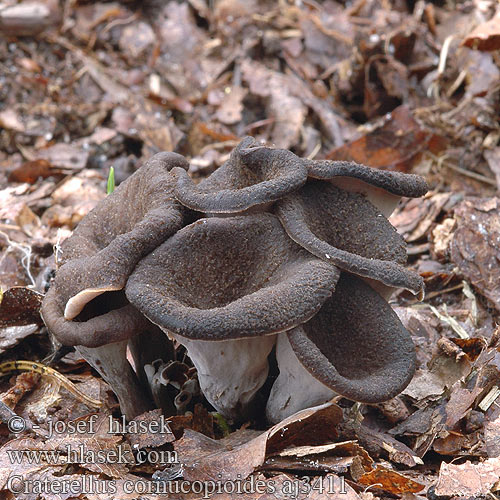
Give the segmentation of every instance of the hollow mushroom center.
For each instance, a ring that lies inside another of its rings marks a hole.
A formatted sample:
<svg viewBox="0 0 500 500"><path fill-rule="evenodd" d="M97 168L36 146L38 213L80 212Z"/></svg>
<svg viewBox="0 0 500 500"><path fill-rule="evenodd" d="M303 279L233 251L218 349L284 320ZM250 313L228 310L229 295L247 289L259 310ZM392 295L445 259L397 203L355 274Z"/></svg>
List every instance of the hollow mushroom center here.
<svg viewBox="0 0 500 500"><path fill-rule="evenodd" d="M277 218L269 213L228 218L214 218L202 219L184 228L141 261L127 283L126 293L131 303L156 324L166 330L191 339L218 340L259 336L283 331L307 320L318 311L324 301L331 295L338 277L338 270L307 252L288 238Z"/></svg>

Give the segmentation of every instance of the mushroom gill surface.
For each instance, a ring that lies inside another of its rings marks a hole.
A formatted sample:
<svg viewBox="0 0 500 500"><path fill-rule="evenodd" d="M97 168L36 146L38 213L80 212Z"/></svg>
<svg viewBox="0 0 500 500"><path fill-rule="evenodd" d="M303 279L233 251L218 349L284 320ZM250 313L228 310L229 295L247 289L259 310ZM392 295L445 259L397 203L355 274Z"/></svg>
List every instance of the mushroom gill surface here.
<svg viewBox="0 0 500 500"><path fill-rule="evenodd" d="M411 336L387 302L363 280L347 273L341 273L335 292L325 303L319 312L310 321L287 332L288 344L285 339L279 339L277 356L280 373L273 387L268 401L267 414L273 420L280 419L305 407L323 402L331 390L331 397L336 393L352 400L367 403L375 403L387 400L398 394L408 385L415 371L416 356ZM318 394L317 400L311 401L311 393ZM281 365L286 369L281 371Z"/></svg>
<svg viewBox="0 0 500 500"><path fill-rule="evenodd" d="M191 209L206 213L236 213L244 211L252 207L275 201L283 196L296 190L306 182L307 176L307 170L301 159L288 150L274 149L259 145L252 137L245 137L233 151L228 161L196 186L185 170L175 169L178 180L175 192L176 197L182 204Z"/></svg>
<svg viewBox="0 0 500 500"><path fill-rule="evenodd" d="M211 218L201 219L183 228L152 252L139 263L127 282L126 294L131 303L155 324L168 331L190 339L214 341L261 336L289 329L311 318L334 290L339 273L336 268L305 251L288 237L276 217L271 214L262 213L228 218Z"/></svg>
<svg viewBox="0 0 500 500"><path fill-rule="evenodd" d="M401 264L406 262L406 247L403 239L380 211L373 206L363 195L341 189L331 184L320 181L310 181L296 193L289 195L277 203L276 212L290 238L319 258L328 261L344 270L363 277L379 281L390 287L401 287L421 295L423 291L423 280L419 275L404 268Z"/></svg>

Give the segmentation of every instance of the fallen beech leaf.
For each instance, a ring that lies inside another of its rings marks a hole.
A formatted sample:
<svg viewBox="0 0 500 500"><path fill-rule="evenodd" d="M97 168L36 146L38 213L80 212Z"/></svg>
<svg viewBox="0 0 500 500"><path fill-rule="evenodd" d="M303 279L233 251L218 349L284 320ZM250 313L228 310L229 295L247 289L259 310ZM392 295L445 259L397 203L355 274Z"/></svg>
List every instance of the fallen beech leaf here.
<svg viewBox="0 0 500 500"><path fill-rule="evenodd" d="M500 477L500 457L488 459L478 464L474 464L469 461L459 465L442 462L439 474L439 478L435 488L435 492L437 496L451 496L470 497L487 496Z"/></svg>
<svg viewBox="0 0 500 500"><path fill-rule="evenodd" d="M423 199L419 199L417 204L411 199L404 207L394 213L390 218L390 222L397 228L400 233L404 235L407 242L413 242L418 240L427 234L444 207L451 197L451 193L439 193Z"/></svg>
<svg viewBox="0 0 500 500"><path fill-rule="evenodd" d="M39 471L45 469L47 465L42 461L30 463L27 461L22 461L21 463L17 463L9 459L9 452L15 452L18 450L36 450L40 445L40 441L36 439L26 438L18 438L7 442L5 445L0 448L0 492L6 488L7 481L11 475L18 475L27 477L31 474Z"/></svg>
<svg viewBox="0 0 500 500"><path fill-rule="evenodd" d="M483 388L478 386L471 391L464 388L460 387L460 382L457 382L452 389L451 395L446 407L447 418L446 421L446 425L448 429L453 429L456 424L467 414L475 400L483 390Z"/></svg>
<svg viewBox="0 0 500 500"><path fill-rule="evenodd" d="M156 409L144 413L138 416L129 422L130 428L133 429L136 421L140 425L141 421L148 425L147 432L128 432L127 435L128 441L134 446L141 448L151 447L152 448L158 447L164 444L174 441L175 437L173 433L159 431L153 432L149 430L150 423L155 423L155 427L151 428L156 429L156 423L161 422L162 414L162 409Z"/></svg>
<svg viewBox="0 0 500 500"><path fill-rule="evenodd" d="M19 213L16 218L16 223L28 236L33 237L33 234L36 229L40 228L41 224L40 218L25 204Z"/></svg>
<svg viewBox="0 0 500 500"><path fill-rule="evenodd" d="M470 361L474 362L481 353L487 346L485 338L476 337L465 339L459 338L455 338L449 339L454 343L461 348Z"/></svg>
<svg viewBox="0 0 500 500"><path fill-rule="evenodd" d="M214 438L214 418L202 404L196 404L193 412L185 415L175 415L169 418L169 424L172 431L177 438L181 437L185 429L190 429L209 437Z"/></svg>
<svg viewBox="0 0 500 500"><path fill-rule="evenodd" d="M483 23L478 26L463 40L462 45L466 46L470 48L485 51L492 51L500 48L500 14L498 14L488 21Z"/></svg>
<svg viewBox="0 0 500 500"><path fill-rule="evenodd" d="M468 436L453 433L443 438L439 438L434 441L433 446L433 450L437 453L442 455L455 456L459 454L462 450L464 448L470 447Z"/></svg>
<svg viewBox="0 0 500 500"><path fill-rule="evenodd" d="M252 94L268 98L267 109L267 116L275 119L272 132L272 140L279 148L289 148L297 143L307 113L307 109L302 100L294 94L294 84L292 78L288 75L271 70L255 61L245 60L241 66L243 77L248 84Z"/></svg>
<svg viewBox="0 0 500 500"><path fill-rule="evenodd" d="M362 475L356 481L367 486L372 486L394 494L412 493L416 493L425 488L425 486L409 478L398 472L386 468L378 464L375 469Z"/></svg>
<svg viewBox="0 0 500 500"><path fill-rule="evenodd" d="M6 109L0 112L0 127L17 132L25 132L26 128L21 119L19 115L12 109Z"/></svg>
<svg viewBox="0 0 500 500"><path fill-rule="evenodd" d="M325 157L330 160L336 160L353 161L370 166L392 170L409 171L414 163L419 159L422 152L428 150L437 153L445 146L442 139L421 128L414 119L408 107L403 105L397 108L392 112L384 125L358 139L354 140L339 148L333 150Z"/></svg>
<svg viewBox="0 0 500 500"><path fill-rule="evenodd" d="M500 252L500 198L466 199L455 208L455 217L458 226L454 234L451 244L451 259L459 268L461 272L476 288L480 293L492 301L496 308L500 311L500 268L498 264L498 256Z"/></svg>
<svg viewBox="0 0 500 500"><path fill-rule="evenodd" d="M89 152L70 144L58 143L46 149L40 150L36 154L39 159L44 159L56 167L74 170L81 170L86 166L89 155Z"/></svg>
<svg viewBox="0 0 500 500"><path fill-rule="evenodd" d="M182 438L174 443L174 448L178 453L179 461L183 463L184 479L192 481L197 480L214 480L231 481L239 477L246 478L258 467L262 465L267 455L278 452L293 443L297 445L314 444L331 440L336 435L335 426L342 420L342 411L338 406L332 403L326 404L301 411L289 417L265 432L252 439L245 441L240 440L240 431L235 432L222 441L216 441L194 431L187 429Z"/></svg>
<svg viewBox="0 0 500 500"><path fill-rule="evenodd" d="M50 162L44 159L35 160L26 162L19 167L11 171L8 177L8 182L24 182L33 184L40 178L46 178L50 176L62 175L61 170L53 168Z"/></svg>

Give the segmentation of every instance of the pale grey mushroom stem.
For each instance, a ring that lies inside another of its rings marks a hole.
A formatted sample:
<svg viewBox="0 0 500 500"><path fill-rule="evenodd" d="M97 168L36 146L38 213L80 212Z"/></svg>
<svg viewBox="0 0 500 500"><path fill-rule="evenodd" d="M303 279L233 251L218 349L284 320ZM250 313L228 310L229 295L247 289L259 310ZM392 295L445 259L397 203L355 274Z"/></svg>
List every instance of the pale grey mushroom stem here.
<svg viewBox="0 0 500 500"><path fill-rule="evenodd" d="M278 422L303 409L325 403L335 397L336 393L311 375L299 361L291 346L286 331L279 334L277 339L276 356L280 372L271 389L266 408L266 417L273 424Z"/></svg>
<svg viewBox="0 0 500 500"><path fill-rule="evenodd" d="M197 370L200 387L203 393L212 406L226 418L233 419L239 419L248 414L255 395L265 382L268 374L268 356L271 351L276 339L276 335L271 335L254 338L218 341L191 340L176 334L170 334L170 336L186 347L189 356Z"/></svg>
<svg viewBox="0 0 500 500"><path fill-rule="evenodd" d="M76 350L103 378L112 388L118 399L122 413L130 420L137 416L153 408L140 384L140 383L127 358L127 340L92 348L81 346L75 346Z"/></svg>

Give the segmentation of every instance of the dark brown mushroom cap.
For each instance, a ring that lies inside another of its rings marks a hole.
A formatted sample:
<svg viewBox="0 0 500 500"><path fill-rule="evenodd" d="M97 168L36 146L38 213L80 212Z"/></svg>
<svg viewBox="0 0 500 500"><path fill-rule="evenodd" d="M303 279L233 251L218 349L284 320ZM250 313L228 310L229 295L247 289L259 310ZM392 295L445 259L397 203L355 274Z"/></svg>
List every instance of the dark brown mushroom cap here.
<svg viewBox="0 0 500 500"><path fill-rule="evenodd" d="M375 279L389 286L406 288L414 293L422 293L423 281L419 275L408 270L399 264L406 262L406 247L403 239L380 211L361 195L340 189L329 183L318 181L310 181L296 193L288 196L277 203L277 214L286 231L293 240L321 259L328 261L342 269L363 277Z"/></svg>
<svg viewBox="0 0 500 500"><path fill-rule="evenodd" d="M169 171L174 167L188 168L188 164L183 157L174 153L158 153L135 173L121 184L81 221L71 237L64 241L60 249L62 265L59 269L54 283L42 304L42 314L49 329L66 345L76 343L89 346L101 345L101 341L97 341L98 334L92 333L96 321L108 322L105 318L93 318L86 328L81 322L75 326L71 320L78 316L87 304L101 294L123 289L130 273L140 259L161 243L184 224L184 209L173 197L174 176ZM108 328L114 329L117 313L113 310ZM104 330L104 323L99 323L98 331ZM98 311L106 315L106 309ZM135 317L136 311L129 314ZM124 325L124 331L130 330ZM111 340L114 334L110 333Z"/></svg>
<svg viewBox="0 0 500 500"><path fill-rule="evenodd" d="M415 349L409 332L404 328L396 314L382 297L360 278L342 272L335 292L331 298L326 301L319 313L306 323L288 332L289 341L298 359L315 378L336 392L352 400L367 403L374 403L388 400L402 391L409 383L414 373L416 360Z"/></svg>
<svg viewBox="0 0 500 500"><path fill-rule="evenodd" d="M178 180L175 193L177 198L182 204L191 209L207 213L238 213L254 206L272 202L297 189L305 183L307 178L307 170L301 159L288 150L276 149L261 146L251 137L246 137L232 152L229 160L206 179L196 185L184 170L176 170Z"/></svg>
<svg viewBox="0 0 500 500"><path fill-rule="evenodd" d="M41 311L42 318L49 329L62 344L69 346L81 345L87 347L97 347L125 340L144 330L149 323L146 318L130 304L111 310L102 313L82 321L73 320L69 321L64 318L63 309L59 306L56 288L51 287L45 296Z"/></svg>
<svg viewBox="0 0 500 500"><path fill-rule="evenodd" d="M168 331L196 340L222 340L260 336L286 330L311 318L331 294L338 277L338 270L305 251L288 238L277 218L270 214L201 219L179 231L139 263L127 282L126 293L130 302L155 324Z"/></svg>
<svg viewBox="0 0 500 500"><path fill-rule="evenodd" d="M377 169L353 162L320 160L303 160L308 170L308 176L316 179L329 180L339 177L347 177L359 180L398 196L413 197L419 197L424 195L428 190L428 186L424 178L417 175Z"/></svg>

